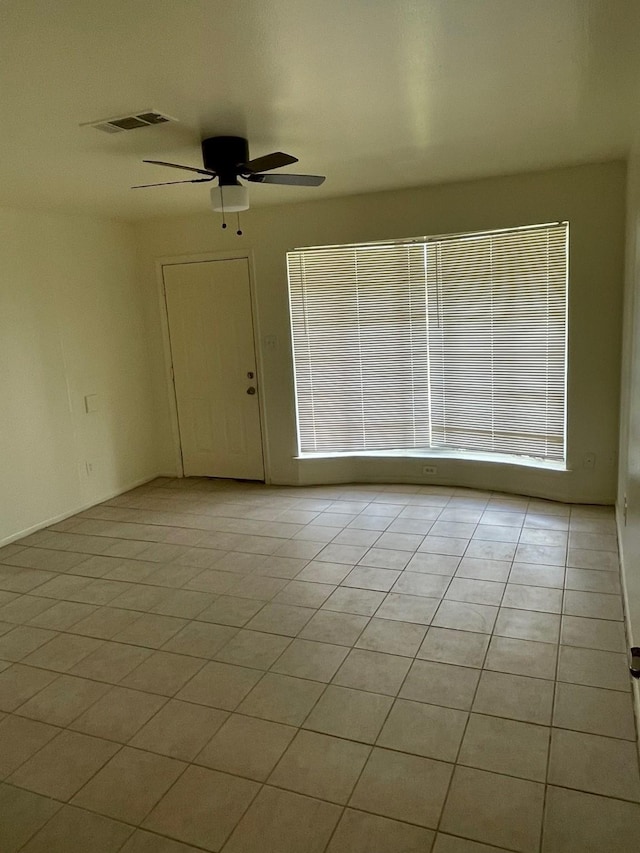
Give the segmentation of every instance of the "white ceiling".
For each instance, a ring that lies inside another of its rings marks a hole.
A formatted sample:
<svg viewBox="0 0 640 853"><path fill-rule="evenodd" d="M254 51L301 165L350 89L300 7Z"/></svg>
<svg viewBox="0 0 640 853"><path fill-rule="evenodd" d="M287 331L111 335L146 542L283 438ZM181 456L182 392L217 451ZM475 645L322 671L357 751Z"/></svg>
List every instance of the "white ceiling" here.
<svg viewBox="0 0 640 853"><path fill-rule="evenodd" d="M636 108L637 0L54 0L0 0L0 203L25 207L52 207L136 218L208 209L208 186L196 184L131 191L131 184L177 179L188 175L141 163L143 157L201 166L199 139L218 134L247 135L253 157L278 149L296 155L300 162L288 170L328 175L322 188L251 186L251 205L278 203L416 185L624 156L630 141L632 113ZM80 123L153 107L178 118L180 123L107 136Z"/></svg>

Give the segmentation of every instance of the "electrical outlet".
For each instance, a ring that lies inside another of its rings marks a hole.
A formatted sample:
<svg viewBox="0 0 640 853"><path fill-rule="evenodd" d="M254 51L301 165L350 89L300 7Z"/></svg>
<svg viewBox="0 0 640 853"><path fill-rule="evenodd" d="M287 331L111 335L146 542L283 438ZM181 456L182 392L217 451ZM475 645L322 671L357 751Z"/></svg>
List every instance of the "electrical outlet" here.
<svg viewBox="0 0 640 853"><path fill-rule="evenodd" d="M426 475L430 475L437 474L437 467L435 466L423 466L422 471L422 473Z"/></svg>

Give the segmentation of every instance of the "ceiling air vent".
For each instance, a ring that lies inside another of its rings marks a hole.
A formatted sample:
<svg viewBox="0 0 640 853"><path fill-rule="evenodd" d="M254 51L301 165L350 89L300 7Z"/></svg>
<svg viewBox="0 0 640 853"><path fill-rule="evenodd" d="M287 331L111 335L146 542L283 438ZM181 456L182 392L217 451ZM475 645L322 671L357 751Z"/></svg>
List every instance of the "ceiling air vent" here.
<svg viewBox="0 0 640 853"><path fill-rule="evenodd" d="M177 120L156 110L144 110L133 114L80 124L81 127L87 126L92 127L107 133L117 133L144 127L171 122L176 122Z"/></svg>

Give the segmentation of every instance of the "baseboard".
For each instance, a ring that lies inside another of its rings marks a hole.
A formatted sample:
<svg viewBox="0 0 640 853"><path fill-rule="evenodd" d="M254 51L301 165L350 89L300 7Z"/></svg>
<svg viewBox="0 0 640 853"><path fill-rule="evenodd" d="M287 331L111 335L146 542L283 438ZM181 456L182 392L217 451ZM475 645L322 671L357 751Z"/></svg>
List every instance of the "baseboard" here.
<svg viewBox="0 0 640 853"><path fill-rule="evenodd" d="M617 534L619 549L620 571L623 603L625 626L625 631L627 640L628 648L635 645L640 645L640 637L635 637L629 617L630 608L629 608L627 587L626 582L625 559L622 530L624 526L624 516L623 512L618 504L616 504L615 511ZM640 733L640 679L631 678L632 699L634 707L636 722L636 734ZM640 755L640 737L636 741Z"/></svg>
<svg viewBox="0 0 640 853"><path fill-rule="evenodd" d="M114 491L107 492L99 498L79 505L72 509L44 520L0 540L0 547L7 545L30 534L71 517L98 504L120 495L163 476L176 476L157 473L152 476L143 478L132 482Z"/></svg>

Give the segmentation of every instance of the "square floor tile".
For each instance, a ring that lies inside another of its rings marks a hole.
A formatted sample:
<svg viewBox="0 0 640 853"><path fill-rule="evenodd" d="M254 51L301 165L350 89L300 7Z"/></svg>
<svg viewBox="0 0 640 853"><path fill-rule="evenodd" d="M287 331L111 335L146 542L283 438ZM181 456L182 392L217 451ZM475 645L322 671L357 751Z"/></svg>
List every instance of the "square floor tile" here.
<svg viewBox="0 0 640 853"><path fill-rule="evenodd" d="M470 632L444 628L430 627L417 655L418 658L469 667L482 668L489 642L489 636Z"/></svg>
<svg viewBox="0 0 640 853"><path fill-rule="evenodd" d="M481 580L458 577L454 577L451 581L445 595L445 599L487 605L499 605L505 588L505 584L486 580Z"/></svg>
<svg viewBox="0 0 640 853"><path fill-rule="evenodd" d="M384 749L374 748L353 793L349 805L355 808L422 826L433 828L437 826L448 788L453 768L451 764Z"/></svg>
<svg viewBox="0 0 640 853"><path fill-rule="evenodd" d="M370 746L310 731L300 731L288 748L269 778L271 784L300 793L345 805L369 755Z"/></svg>
<svg viewBox="0 0 640 853"><path fill-rule="evenodd" d="M47 628L51 631L68 631L71 626L84 619L97 609L91 604L80 604L75 601L58 601L51 607L51 599L46 598L41 601L48 602L49 606L40 610L36 616L32 616L29 620L29 625L36 625L40 628ZM25 596L37 602L42 600L33 596ZM1 613L0 618L6 618Z"/></svg>
<svg viewBox="0 0 640 853"><path fill-rule="evenodd" d="M185 761L192 761L228 717L228 712L176 700L170 700L140 729L130 742L131 746L155 752Z"/></svg>
<svg viewBox="0 0 640 853"><path fill-rule="evenodd" d="M19 664L15 664L0 672L0 710L9 712L13 711L57 678L59 674Z"/></svg>
<svg viewBox="0 0 640 853"><path fill-rule="evenodd" d="M406 572L432 574L444 577L453 577L460 562L460 558L456 556L429 553L427 552L417 552L411 559L406 568Z"/></svg>
<svg viewBox="0 0 640 853"><path fill-rule="evenodd" d="M553 725L558 727L635 741L636 737L631 694L598 688L559 682L556 686Z"/></svg>
<svg viewBox="0 0 640 853"><path fill-rule="evenodd" d="M62 675L21 706L17 712L21 715L62 727L68 725L95 702L100 699L109 688L104 684L72 676Z"/></svg>
<svg viewBox="0 0 640 853"><path fill-rule="evenodd" d="M23 849L24 853L85 853L89 850L93 853L116 853L131 834L132 827L72 806L65 806L41 829Z"/></svg>
<svg viewBox="0 0 640 853"><path fill-rule="evenodd" d="M302 581L335 585L340 584L349 573L352 567L347 564L322 562L323 561L311 561L302 569L296 577L298 581Z"/></svg>
<svg viewBox="0 0 640 853"><path fill-rule="evenodd" d="M376 542L376 548L385 548L402 551L414 551L421 545L424 536L416 533L411 533L393 532L389 530L380 536Z"/></svg>
<svg viewBox="0 0 640 853"><path fill-rule="evenodd" d="M237 629L233 627L218 625L206 622L192 621L183 628L163 645L163 650L203 658L213 658L220 649L236 635Z"/></svg>
<svg viewBox="0 0 640 853"><path fill-rule="evenodd" d="M566 547L543 545L519 544L516 551L515 562L531 563L549 565L564 566L566 557Z"/></svg>
<svg viewBox="0 0 640 853"><path fill-rule="evenodd" d="M369 814L347 808L330 842L327 853L399 853L423 853L431 848L434 834L432 831L376 815Z"/></svg>
<svg viewBox="0 0 640 853"><path fill-rule="evenodd" d="M341 809L336 805L287 791L264 786L242 819L225 847L225 853L310 853L322 853L341 814Z"/></svg>
<svg viewBox="0 0 640 853"><path fill-rule="evenodd" d="M495 560L465 555L460 564L456 572L456 578L463 578L474 579L484 581L505 583L509 576L511 569L511 563L503 560Z"/></svg>
<svg viewBox="0 0 640 853"><path fill-rule="evenodd" d="M295 638L270 669L282 674L324 682L330 681L348 654L348 649L342 646Z"/></svg>
<svg viewBox="0 0 640 853"><path fill-rule="evenodd" d="M262 673L258 670L216 662L209 662L178 693L177 698L230 711L234 710L242 700L262 677Z"/></svg>
<svg viewBox="0 0 640 853"><path fill-rule="evenodd" d="M262 576L245 576L236 581L229 589L224 591L235 597L243 597L267 601L272 600L288 583L287 579Z"/></svg>
<svg viewBox="0 0 640 853"><path fill-rule="evenodd" d="M429 532L418 549L421 554L422 552L461 557L464 553L469 544L469 537L454 537L435 535Z"/></svg>
<svg viewBox="0 0 640 853"><path fill-rule="evenodd" d="M558 680L566 682L623 691L630 691L628 668L626 655L606 651L578 648L562 645L559 652L558 673Z"/></svg>
<svg viewBox="0 0 640 853"><path fill-rule="evenodd" d="M330 685L314 707L304 723L304 728L367 743L373 743L378 735L393 702L391 697L379 694Z"/></svg>
<svg viewBox="0 0 640 853"><path fill-rule="evenodd" d="M400 575L400 571L394 571L384 568L378 568L363 566L356 566L347 576L342 582L342 587L352 587L364 590L374 590L386 592L390 590Z"/></svg>
<svg viewBox="0 0 640 853"><path fill-rule="evenodd" d="M509 578L509 583L537 587L557 588L562 589L564 582L565 574L565 570L564 566L549 566L527 563L514 563Z"/></svg>
<svg viewBox="0 0 640 853"><path fill-rule="evenodd" d="M634 851L640 848L640 805L571 790L548 786L542 853L603 853L607 851Z"/></svg>
<svg viewBox="0 0 640 853"><path fill-rule="evenodd" d="M378 540L375 547L370 548L358 563L362 566L376 567L382 569L401 571L406 567L414 552L407 550L393 550L382 547L378 547L380 540Z"/></svg>
<svg viewBox="0 0 640 853"><path fill-rule="evenodd" d="M549 745L549 728L497 717L471 713L458 759L460 764L531 780L544 782L546 777L547 760Z"/></svg>
<svg viewBox="0 0 640 853"><path fill-rule="evenodd" d="M356 643L356 647L376 651L414 657L426 633L425 627L417 624L392 620L373 618L365 629Z"/></svg>
<svg viewBox="0 0 640 853"><path fill-rule="evenodd" d="M151 650L135 646L130 646L113 642L105 642L95 651L83 659L69 670L70 674L116 684L125 676L153 654Z"/></svg>
<svg viewBox="0 0 640 853"><path fill-rule="evenodd" d="M321 606L328 597L336 588L335 584L331 584L314 582L306 582L302 580L293 580L275 596L274 601L278 603L317 608Z"/></svg>
<svg viewBox="0 0 640 853"><path fill-rule="evenodd" d="M505 674L497 672L483 671L480 680L473 704L473 711L486 714L549 726L551 720L554 686L553 682L524 676Z"/></svg>
<svg viewBox="0 0 640 853"><path fill-rule="evenodd" d="M154 586L130 583L125 591L111 601L111 606L119 608L130 609L139 612L146 612L156 605L170 596L171 592L169 589Z"/></svg>
<svg viewBox="0 0 640 853"><path fill-rule="evenodd" d="M214 593L201 592L191 589L177 589L151 609L153 613L158 613L163 616L176 616L182 619L195 619L204 610L212 605L215 599Z"/></svg>
<svg viewBox="0 0 640 853"><path fill-rule="evenodd" d="M356 641L369 621L367 617L325 610L319 610L311 619L300 633L299 638L348 646L352 646Z"/></svg>
<svg viewBox="0 0 640 853"><path fill-rule="evenodd" d="M468 713L459 710L400 699L395 702L377 741L377 745L400 751L451 762L455 762L467 721Z"/></svg>
<svg viewBox="0 0 640 853"><path fill-rule="evenodd" d="M440 598L431 598L422 596L393 593L388 594L376 612L377 618L408 622L424 625L429 625L440 602Z"/></svg>
<svg viewBox="0 0 640 853"><path fill-rule="evenodd" d="M59 729L41 722L21 717L11 715L0 720L0 779L4 779L15 770L59 733Z"/></svg>
<svg viewBox="0 0 640 853"><path fill-rule="evenodd" d="M432 622L432 626L480 633L491 634L497 617L498 607L474 603L461 602L446 600L441 603Z"/></svg>
<svg viewBox="0 0 640 853"><path fill-rule="evenodd" d="M565 590L563 612L569 615L587 617L596 619L615 620L622 621L624 617L620 595L610 595L601 593Z"/></svg>
<svg viewBox="0 0 640 853"><path fill-rule="evenodd" d="M400 692L400 696L406 699L463 710L469 710L471 706L480 674L476 669L423 660L415 660Z"/></svg>
<svg viewBox="0 0 640 853"><path fill-rule="evenodd" d="M441 598L450 582L449 578L443 575L404 571L393 586L393 592L400 594Z"/></svg>
<svg viewBox="0 0 640 853"><path fill-rule="evenodd" d="M110 607L100 607L87 617L75 623L71 632L100 639L109 639L134 622L139 618L140 614L132 610Z"/></svg>
<svg viewBox="0 0 640 853"><path fill-rule="evenodd" d="M577 590L601 593L618 594L621 592L620 582L615 572L604 572L595 570L568 568L566 574L565 588L571 590Z"/></svg>
<svg viewBox="0 0 640 853"><path fill-rule="evenodd" d="M9 785L0 785L0 814L11 815L11 820L0 820L0 849L5 853L16 853L60 808L61 804L50 799Z"/></svg>
<svg viewBox="0 0 640 853"><path fill-rule="evenodd" d="M552 736L548 779L549 783L622 799L640 801L640 776L638 766L638 752L635 744L627 741L573 731L553 729Z"/></svg>
<svg viewBox="0 0 640 853"><path fill-rule="evenodd" d="M323 604L323 609L366 616L372 616L385 598L384 592L375 590L367 590L343 587L338 588Z"/></svg>
<svg viewBox="0 0 640 853"><path fill-rule="evenodd" d="M56 636L55 632L39 628L26 626L18 626L4 634L0 639L0 659L17 662Z"/></svg>
<svg viewBox="0 0 640 853"><path fill-rule="evenodd" d="M281 556L270 556L263 559L262 563L257 570L257 574L290 579L298 577L301 571L308 562L304 559Z"/></svg>
<svg viewBox="0 0 640 853"><path fill-rule="evenodd" d="M222 595L198 615L198 619L223 625L242 627L265 606L264 601Z"/></svg>
<svg viewBox="0 0 640 853"><path fill-rule="evenodd" d="M196 759L197 763L218 770L264 782L287 748L296 733L293 727L257 718L232 714L211 740L202 750Z"/></svg>
<svg viewBox="0 0 640 853"><path fill-rule="evenodd" d="M276 661L291 642L290 637L250 630L240 630L232 639L221 648L215 656L217 660L233 664L242 665L258 669L266 670Z"/></svg>
<svg viewBox="0 0 640 853"><path fill-rule="evenodd" d="M194 675L206 664L204 660L183 655L161 651L153 653L121 680L121 685L166 696L172 696Z"/></svg>
<svg viewBox="0 0 640 853"><path fill-rule="evenodd" d="M537 853L542 824L544 785L538 783L459 766L455 771L440 825L442 832L460 835L486 843L493 844L523 853Z"/></svg>
<svg viewBox="0 0 640 853"><path fill-rule="evenodd" d="M494 631L496 636L550 643L556 644L559 640L560 620L560 615L542 612L508 608L502 607L499 611Z"/></svg>
<svg viewBox="0 0 640 853"><path fill-rule="evenodd" d="M118 744L70 731L63 731L52 740L7 779L10 783L59 800L69 800L118 750Z"/></svg>
<svg viewBox="0 0 640 853"><path fill-rule="evenodd" d="M512 561L515 555L516 544L507 542L493 542L473 539L464 553L465 558L473 558L503 561Z"/></svg>
<svg viewBox="0 0 640 853"><path fill-rule="evenodd" d="M141 822L157 802L168 790L180 775L186 766L183 762L135 749L125 747L106 764L84 787L74 798L73 804L128 823L137 824Z"/></svg>
<svg viewBox="0 0 640 853"><path fill-rule="evenodd" d="M214 851L218 852L260 789L258 783L192 765L156 806L143 824L147 828Z"/></svg>
<svg viewBox="0 0 640 853"><path fill-rule="evenodd" d="M504 607L561 614L562 604L562 589L530 586L512 583L508 583L506 587L502 602Z"/></svg>
<svg viewBox="0 0 640 853"><path fill-rule="evenodd" d="M291 637L295 637L307 623L314 613L313 609L291 605L272 603L268 603L245 625L247 629L269 633L279 634Z"/></svg>
<svg viewBox="0 0 640 853"><path fill-rule="evenodd" d="M562 616L561 643L567 645L625 653L627 646L624 623L616 621L586 618L575 616Z"/></svg>
<svg viewBox="0 0 640 853"><path fill-rule="evenodd" d="M160 648L183 627L187 624L186 620L173 617L147 613L128 626L113 637L114 641L151 648Z"/></svg>
<svg viewBox="0 0 640 853"><path fill-rule="evenodd" d="M303 721L324 690L324 684L312 681L268 672L238 707L239 713L287 724L300 726Z"/></svg>
<svg viewBox="0 0 640 853"><path fill-rule="evenodd" d="M405 657L358 649L354 649L349 654L339 670L333 680L335 684L367 691L396 695L402 684L411 664L411 660Z"/></svg>
<svg viewBox="0 0 640 853"><path fill-rule="evenodd" d="M80 661L99 648L103 641L88 637L60 634L23 659L25 664L36 667L64 672L69 670Z"/></svg>
<svg viewBox="0 0 640 853"><path fill-rule="evenodd" d="M525 640L494 636L490 643L485 664L485 669L515 674L525 674L529 676L541 678L554 679L555 675L558 648L555 644L534 642Z"/></svg>
<svg viewBox="0 0 640 853"><path fill-rule="evenodd" d="M125 743L156 713L166 700L162 697L143 692L122 687L111 687L108 692L72 723L71 727L75 730L94 736Z"/></svg>

